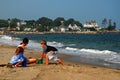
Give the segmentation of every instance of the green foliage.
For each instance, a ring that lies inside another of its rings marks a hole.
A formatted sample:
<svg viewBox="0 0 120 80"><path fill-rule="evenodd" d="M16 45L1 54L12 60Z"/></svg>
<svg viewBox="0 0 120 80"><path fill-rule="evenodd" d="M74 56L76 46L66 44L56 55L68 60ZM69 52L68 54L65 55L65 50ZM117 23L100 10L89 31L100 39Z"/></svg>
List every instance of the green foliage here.
<svg viewBox="0 0 120 80"><path fill-rule="evenodd" d="M8 27L8 23L7 20L0 20L0 27Z"/></svg>
<svg viewBox="0 0 120 80"><path fill-rule="evenodd" d="M27 26L20 26L20 31L24 31L24 28Z"/></svg>
<svg viewBox="0 0 120 80"><path fill-rule="evenodd" d="M52 26L53 25L53 21L50 19L46 17L41 17L43 18L39 18L37 21L37 23L42 25L43 26Z"/></svg>
<svg viewBox="0 0 120 80"><path fill-rule="evenodd" d="M37 29L38 31L43 32L44 31L44 27L42 26L38 26Z"/></svg>
<svg viewBox="0 0 120 80"><path fill-rule="evenodd" d="M78 26L83 27L82 23L78 22L80 21L75 21L74 24L76 24Z"/></svg>
<svg viewBox="0 0 120 80"><path fill-rule="evenodd" d="M48 31L50 26L53 26L53 21L50 19L46 17L41 17L43 18L39 18L36 22L36 23L38 26L37 25L37 30L42 31L40 32L44 31Z"/></svg>
<svg viewBox="0 0 120 80"><path fill-rule="evenodd" d="M105 17L102 21L102 25L104 29L106 28L107 24L107 19Z"/></svg>
<svg viewBox="0 0 120 80"><path fill-rule="evenodd" d="M113 25L109 25L107 29L110 30L115 30L116 28L116 23L114 21Z"/></svg>
<svg viewBox="0 0 120 80"><path fill-rule="evenodd" d="M103 29L101 30L115 30L116 26L116 25L115 21L113 24L111 19L107 20L105 17L102 21L102 23Z"/></svg>
<svg viewBox="0 0 120 80"><path fill-rule="evenodd" d="M112 21L113 20L109 19L109 25L108 23L109 27L108 25L107 30L115 30L116 26L116 25L115 21L113 24Z"/></svg>
<svg viewBox="0 0 120 80"><path fill-rule="evenodd" d="M14 18L10 20L10 27L13 28L17 27L17 22L20 22L20 20L16 18Z"/></svg>
<svg viewBox="0 0 120 80"><path fill-rule="evenodd" d="M36 25L36 21L34 20L27 20L24 22L27 22L26 26L35 26Z"/></svg>
<svg viewBox="0 0 120 80"><path fill-rule="evenodd" d="M115 30L115 26L108 26L108 28L106 29L111 30Z"/></svg>
<svg viewBox="0 0 120 80"><path fill-rule="evenodd" d="M54 26L60 26L62 23L63 22L66 20L62 17L59 17L55 19L54 22Z"/></svg>
<svg viewBox="0 0 120 80"><path fill-rule="evenodd" d="M78 21L76 21L72 18L69 19L64 22L65 27L66 25L67 27L70 23L72 25L76 24L78 26L83 27L82 23L81 23Z"/></svg>
<svg viewBox="0 0 120 80"><path fill-rule="evenodd" d="M72 18L71 18L67 20L68 26L70 23L73 27L75 20Z"/></svg>

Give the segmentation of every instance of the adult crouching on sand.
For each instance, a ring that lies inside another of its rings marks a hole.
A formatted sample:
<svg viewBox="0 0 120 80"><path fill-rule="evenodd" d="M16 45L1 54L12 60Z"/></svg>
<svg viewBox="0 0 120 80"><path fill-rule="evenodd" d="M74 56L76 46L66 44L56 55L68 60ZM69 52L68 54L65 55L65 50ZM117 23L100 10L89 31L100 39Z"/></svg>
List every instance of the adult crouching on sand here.
<svg viewBox="0 0 120 80"><path fill-rule="evenodd" d="M54 47L52 46L48 46L46 41L44 40L43 39L40 43L42 48L43 48L42 53L40 57L40 60L43 60L44 56L46 58L46 62L45 62L47 66L49 64L49 60L53 59L58 62L62 64L63 66L64 64L64 62L60 59L58 58L57 53L58 50Z"/></svg>

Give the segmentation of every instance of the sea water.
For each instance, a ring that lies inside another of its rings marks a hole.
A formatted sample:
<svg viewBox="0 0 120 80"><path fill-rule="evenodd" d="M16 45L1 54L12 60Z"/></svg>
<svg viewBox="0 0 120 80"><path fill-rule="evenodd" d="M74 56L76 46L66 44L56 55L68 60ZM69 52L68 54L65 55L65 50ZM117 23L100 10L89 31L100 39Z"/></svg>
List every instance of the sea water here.
<svg viewBox="0 0 120 80"><path fill-rule="evenodd" d="M107 66L108 67L120 69L120 34L118 33L105 33L103 34L26 34L2 35L0 37L0 43L8 44L14 46L15 46L19 45L24 37L27 37L30 41L27 47L29 49L38 50L42 50L42 49L40 45L40 41L44 39L45 40L47 41L47 44L56 47L59 51L59 53L67 54L70 55L75 56L69 59L79 62L87 63L91 64L95 64L103 66Z"/></svg>

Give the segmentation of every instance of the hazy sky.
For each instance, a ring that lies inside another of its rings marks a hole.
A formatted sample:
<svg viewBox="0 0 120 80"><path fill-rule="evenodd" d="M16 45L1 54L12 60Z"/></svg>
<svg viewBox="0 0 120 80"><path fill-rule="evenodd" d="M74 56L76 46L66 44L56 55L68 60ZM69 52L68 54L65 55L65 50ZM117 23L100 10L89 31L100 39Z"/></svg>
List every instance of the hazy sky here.
<svg viewBox="0 0 120 80"><path fill-rule="evenodd" d="M120 0L0 0L0 19L16 18L25 20L29 20L33 19L36 20L42 17L47 17L53 20L58 17L64 17L65 19L74 18L76 20L80 21L81 23L85 23L86 21L95 20L99 23L99 26L101 26L101 23L104 18L111 19L112 19L112 22L116 22L117 24L117 28L119 28L120 30Z"/></svg>

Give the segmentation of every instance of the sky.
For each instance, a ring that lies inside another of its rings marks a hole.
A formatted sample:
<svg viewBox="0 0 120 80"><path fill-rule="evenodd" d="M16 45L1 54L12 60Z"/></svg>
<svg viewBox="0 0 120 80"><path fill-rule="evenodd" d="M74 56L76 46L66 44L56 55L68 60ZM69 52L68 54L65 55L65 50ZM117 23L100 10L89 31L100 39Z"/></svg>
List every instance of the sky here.
<svg viewBox="0 0 120 80"><path fill-rule="evenodd" d="M120 30L120 0L0 0L0 19L16 18L24 20L36 20L42 17L47 17L53 20L57 18L58 17L64 17L66 20L72 18L82 23L83 24L87 21L94 20L101 26L102 21L104 18L113 20L112 21L112 22L116 22L118 30L119 28Z"/></svg>

